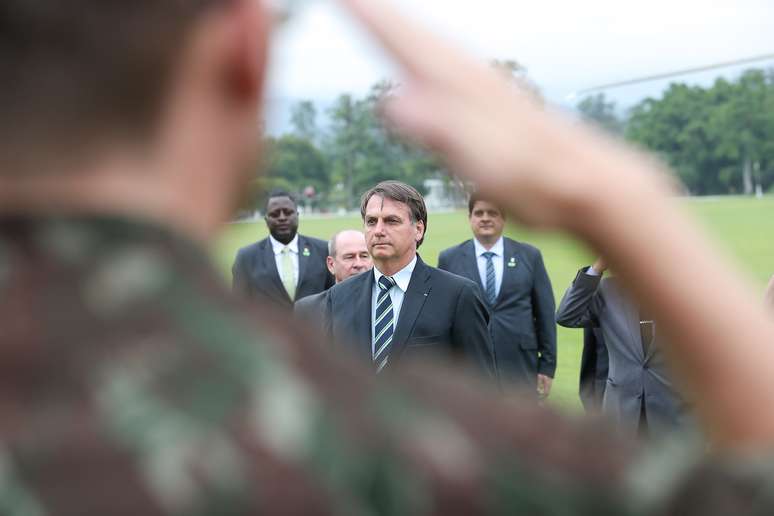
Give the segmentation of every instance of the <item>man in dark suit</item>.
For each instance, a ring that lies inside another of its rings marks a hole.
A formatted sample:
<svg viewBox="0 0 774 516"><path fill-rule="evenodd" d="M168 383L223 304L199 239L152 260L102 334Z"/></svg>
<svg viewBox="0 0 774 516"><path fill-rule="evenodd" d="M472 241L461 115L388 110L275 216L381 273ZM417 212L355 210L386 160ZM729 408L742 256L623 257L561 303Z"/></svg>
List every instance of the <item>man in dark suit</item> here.
<svg viewBox="0 0 774 516"><path fill-rule="evenodd" d="M600 327L585 327L583 335L583 346L579 379L579 396L586 412L598 413L601 409L608 373L608 353Z"/></svg>
<svg viewBox="0 0 774 516"><path fill-rule="evenodd" d="M438 267L476 282L482 289L490 311L490 329L496 355L499 375L504 386L525 386L538 391L541 396L548 396L556 367L556 349L555 304L552 288L539 250L531 246L502 236L505 222L503 212L496 205L474 194L469 201L469 219L474 238L442 252L439 257Z"/></svg>
<svg viewBox="0 0 774 516"><path fill-rule="evenodd" d="M334 284L334 280L326 266L327 244L324 240L298 235L298 214L296 201L289 193L282 191L274 191L269 196L266 207L265 220L270 233L269 237L239 250L232 268L234 292L246 297L267 299L287 308L292 308L294 301L303 297L322 292Z"/></svg>
<svg viewBox="0 0 774 516"><path fill-rule="evenodd" d="M661 348L663 344L659 337L657 324L641 311L621 288L615 277L602 278L608 266L601 257L592 266L581 269L562 299L557 314L557 322L563 326L573 328L599 326L609 353L609 369L602 409L626 434L660 436L677 427L688 423L687 406L672 385L672 373L666 365Z"/></svg>
<svg viewBox="0 0 774 516"><path fill-rule="evenodd" d="M328 269L338 283L372 268L373 264L366 245L364 234L357 230L342 230L333 235L328 243L328 256L326 262ZM294 306L294 313L296 318L308 324L322 328L324 327L324 317L327 301L328 290L299 299Z"/></svg>
<svg viewBox="0 0 774 516"><path fill-rule="evenodd" d="M379 184L364 194L361 204L361 214L365 225L366 241L374 263L373 272L361 274L335 286L328 293L327 313L329 330L335 343L349 348L378 372L395 367L402 362L414 358L447 358L462 359L490 376L495 374L494 354L487 326L488 315L478 287L471 281L426 265L416 252L423 241L427 224L427 213L423 197L411 186L395 181L387 181Z"/></svg>

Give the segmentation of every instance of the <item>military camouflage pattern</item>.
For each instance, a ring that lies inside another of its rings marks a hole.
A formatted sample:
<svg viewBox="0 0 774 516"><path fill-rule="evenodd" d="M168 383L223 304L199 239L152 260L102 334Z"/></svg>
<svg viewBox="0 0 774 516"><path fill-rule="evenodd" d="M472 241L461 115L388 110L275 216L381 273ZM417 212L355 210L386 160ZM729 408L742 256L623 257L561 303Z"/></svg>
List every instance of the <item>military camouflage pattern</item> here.
<svg viewBox="0 0 774 516"><path fill-rule="evenodd" d="M568 422L531 404L513 406L450 371L413 368L382 380L313 344L318 336L306 334L282 321L289 317L264 306L249 309L233 300L201 249L166 230L148 224L109 218L5 218L0 226L0 516L323 514L349 515L482 514L573 515L686 514L673 493L695 500L697 486L681 478L701 478L722 487L728 479L738 479L738 489L724 491L732 504L748 494L760 472L708 466L695 475L687 459L661 489L650 489L661 470L645 464L636 451L592 422ZM771 495L753 500L774 508Z"/></svg>

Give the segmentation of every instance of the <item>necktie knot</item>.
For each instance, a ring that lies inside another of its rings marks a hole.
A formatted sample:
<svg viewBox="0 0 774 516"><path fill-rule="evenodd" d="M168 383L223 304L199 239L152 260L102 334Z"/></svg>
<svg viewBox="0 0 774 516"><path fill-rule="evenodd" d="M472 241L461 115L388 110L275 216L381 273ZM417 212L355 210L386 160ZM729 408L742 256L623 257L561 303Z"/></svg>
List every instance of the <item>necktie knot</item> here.
<svg viewBox="0 0 774 516"><path fill-rule="evenodd" d="M282 248L281 253L286 255L290 253L291 251L290 247L288 246L286 246Z"/></svg>
<svg viewBox="0 0 774 516"><path fill-rule="evenodd" d="M395 284L394 280L392 278L385 276L381 276L378 281L379 286L381 290L385 291L389 291Z"/></svg>
<svg viewBox="0 0 774 516"><path fill-rule="evenodd" d="M489 251L482 253L482 255L487 261L491 261L495 255L495 253L490 251Z"/></svg>

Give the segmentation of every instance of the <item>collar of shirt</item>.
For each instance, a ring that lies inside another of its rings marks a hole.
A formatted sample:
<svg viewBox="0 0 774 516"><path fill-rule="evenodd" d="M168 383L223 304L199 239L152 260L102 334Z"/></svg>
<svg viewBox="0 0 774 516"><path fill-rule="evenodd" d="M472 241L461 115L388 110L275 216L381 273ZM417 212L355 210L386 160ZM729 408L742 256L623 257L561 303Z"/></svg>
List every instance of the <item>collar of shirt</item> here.
<svg viewBox="0 0 774 516"><path fill-rule="evenodd" d="M286 246L286 245L276 240L273 236L269 235L270 240L272 245L273 251L275 255L279 255ZM298 234L296 234L291 242L287 245L292 253L298 254Z"/></svg>
<svg viewBox="0 0 774 516"><path fill-rule="evenodd" d="M483 253L488 251L493 253L497 257L504 257L504 241L502 235L491 249L487 250L477 239L473 238L476 256L477 257L481 257Z"/></svg>
<svg viewBox="0 0 774 516"><path fill-rule="evenodd" d="M395 281L396 285L402 292L406 292L411 279L412 274L417 262L416 254L409 264L392 276L393 280ZM373 267L375 281L376 285L383 275L376 266Z"/></svg>

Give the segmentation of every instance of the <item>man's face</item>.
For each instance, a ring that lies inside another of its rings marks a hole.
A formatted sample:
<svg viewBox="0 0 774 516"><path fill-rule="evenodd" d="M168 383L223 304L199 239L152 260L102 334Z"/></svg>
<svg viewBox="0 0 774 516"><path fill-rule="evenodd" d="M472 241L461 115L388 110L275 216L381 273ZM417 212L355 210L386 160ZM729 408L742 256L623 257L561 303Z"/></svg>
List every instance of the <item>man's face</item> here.
<svg viewBox="0 0 774 516"><path fill-rule="evenodd" d="M265 218L267 226L272 236L280 242L286 244L293 240L298 230L298 214L296 205L289 197L275 197L270 199L267 205L267 210Z"/></svg>
<svg viewBox="0 0 774 516"><path fill-rule="evenodd" d="M370 269L373 267L372 259L368 251L363 233L356 231L347 231L340 234L336 240L336 256L327 258L327 263L329 271L334 275L337 283L345 280L353 276Z"/></svg>
<svg viewBox="0 0 774 516"><path fill-rule="evenodd" d="M364 219L367 246L374 261L400 261L415 254L417 243L422 237L424 233L424 224L420 221L413 224L407 204L401 203L374 195L368 202Z"/></svg>
<svg viewBox="0 0 774 516"><path fill-rule="evenodd" d="M482 240L496 240L502 235L505 221L504 217L498 208L494 205L485 201L477 201L474 205L471 213L469 219L472 231L476 238Z"/></svg>

